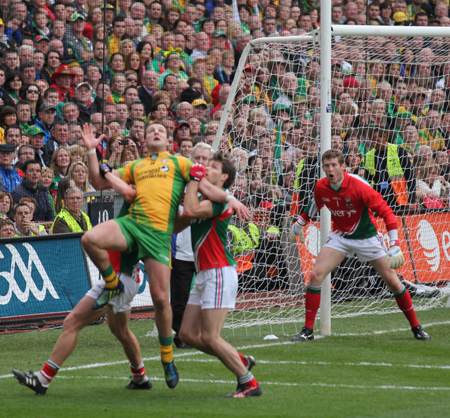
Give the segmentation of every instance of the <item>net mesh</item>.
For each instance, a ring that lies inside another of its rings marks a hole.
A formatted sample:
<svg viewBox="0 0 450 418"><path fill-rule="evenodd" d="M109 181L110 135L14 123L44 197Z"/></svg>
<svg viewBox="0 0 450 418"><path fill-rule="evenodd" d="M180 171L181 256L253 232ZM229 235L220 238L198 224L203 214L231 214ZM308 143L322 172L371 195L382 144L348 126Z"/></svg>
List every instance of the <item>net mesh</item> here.
<svg viewBox="0 0 450 418"><path fill-rule="evenodd" d="M450 119L446 88L450 66L450 38L360 37L342 36L332 42L332 78L330 87L332 120L331 147L342 150L346 157L347 171L365 178L379 192L396 213L402 250L407 262L398 272L413 297L416 311L441 305L449 290L450 268L447 246L449 231L448 201L450 174L447 151L450 147ZM305 245L293 244L290 234L291 224L311 200L316 181L320 176L320 46L314 37L312 41L266 42L252 46L242 71L237 71L237 90L227 98L231 105L227 122L216 138L215 147L234 161L238 174L233 191L253 211L253 222L241 225L237 219L230 235L230 247L238 261L240 291L236 310L227 322L228 327L297 322L304 318L304 293L311 269L319 251L320 218L305 227ZM380 314L398 311L394 299L375 270L368 264L348 257L332 273L332 317L366 314ZM378 219L379 228L387 243L389 239L383 220Z"/></svg>

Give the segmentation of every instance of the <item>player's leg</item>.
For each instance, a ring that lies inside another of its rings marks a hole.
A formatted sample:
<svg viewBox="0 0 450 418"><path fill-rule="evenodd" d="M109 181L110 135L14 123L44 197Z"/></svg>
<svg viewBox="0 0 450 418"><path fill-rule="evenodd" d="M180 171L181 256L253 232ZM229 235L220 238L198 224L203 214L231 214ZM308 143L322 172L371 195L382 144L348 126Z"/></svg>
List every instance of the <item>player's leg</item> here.
<svg viewBox="0 0 450 418"><path fill-rule="evenodd" d="M181 340L190 346L195 348L207 354L211 355L215 355L215 353L203 344L202 337L201 329L202 323L202 313L200 305L192 304L188 304L185 310L182 323L179 334Z"/></svg>
<svg viewBox="0 0 450 418"><path fill-rule="evenodd" d="M178 382L178 371L174 365L173 358L172 333L172 312L169 299L170 275L170 267L152 258L146 257L144 260L145 269L149 278L150 290L155 312L155 322L157 327L160 346L161 359L165 372L166 382L169 388L174 388Z"/></svg>
<svg viewBox="0 0 450 418"><path fill-rule="evenodd" d="M37 393L44 394L52 380L56 375L64 362L70 355L76 346L79 333L81 329L102 317L109 309L109 306L99 311L92 311L92 305L95 299L89 296L84 296L80 301L64 320L62 332L53 349L49 359L44 365L40 372L34 373L31 372L26 374L15 370L13 372L15 377L23 384L29 387Z"/></svg>
<svg viewBox="0 0 450 418"><path fill-rule="evenodd" d="M262 389L249 369L244 365L238 352L233 346L224 340L221 336L222 329L228 312L227 308L221 309L203 309L201 313L201 337L202 343L209 351L213 352L230 371L235 374L238 379L238 387L236 393L232 395L237 397L258 396L262 394Z"/></svg>
<svg viewBox="0 0 450 418"><path fill-rule="evenodd" d="M179 348L191 348L187 344L180 339L179 334L183 317L189 297L192 281L195 271L195 266L193 262L185 261L172 258L172 266L170 282L170 299L173 317L172 324L172 328L175 332L174 341L175 345Z"/></svg>
<svg viewBox="0 0 450 418"><path fill-rule="evenodd" d="M245 375L247 370L241 361L237 351L233 346L224 340L221 336L222 329L229 309L203 309L201 312L201 342L206 348L223 362L225 366L231 370L237 377Z"/></svg>
<svg viewBox="0 0 450 418"><path fill-rule="evenodd" d="M132 374L132 381L127 386L127 388L134 389L149 389L153 386L146 375L144 364L141 356L140 345L135 335L129 327L129 321L131 313L131 310L114 313L111 310L108 314L108 325L112 333L120 342L129 361Z"/></svg>
<svg viewBox="0 0 450 418"><path fill-rule="evenodd" d="M81 241L83 247L91 259L98 268L105 282L105 288L93 305L93 310L101 309L108 303L110 299L121 291L120 282L112 266L107 249L119 251L126 251L128 247L127 241L119 225L116 221L112 220L97 225L92 229L84 234Z"/></svg>
<svg viewBox="0 0 450 418"><path fill-rule="evenodd" d="M293 337L292 337L291 341L296 342L302 342L314 339L313 332L314 324L317 313L320 306L321 294L321 285L326 276L338 265L345 259L346 254L343 252L329 246L324 246L319 253L314 266L310 274L310 280L305 293L305 324L301 332Z"/></svg>
<svg viewBox="0 0 450 418"><path fill-rule="evenodd" d="M423 330L416 316L411 297L404 284L401 282L396 273L386 262L386 256L368 262L374 267L395 297L395 299L400 309L404 314L409 322L412 330L416 339L422 340L426 340L430 339L429 335Z"/></svg>

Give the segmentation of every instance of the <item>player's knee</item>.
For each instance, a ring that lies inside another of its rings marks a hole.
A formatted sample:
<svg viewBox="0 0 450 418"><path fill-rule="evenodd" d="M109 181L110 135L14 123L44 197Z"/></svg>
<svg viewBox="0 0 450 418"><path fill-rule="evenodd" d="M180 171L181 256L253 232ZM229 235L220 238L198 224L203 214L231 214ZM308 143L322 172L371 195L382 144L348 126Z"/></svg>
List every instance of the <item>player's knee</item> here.
<svg viewBox="0 0 450 418"><path fill-rule="evenodd" d="M191 333L185 329L181 328L180 332L179 333L179 339L185 343L189 345L193 346L193 337Z"/></svg>
<svg viewBox="0 0 450 418"><path fill-rule="evenodd" d="M92 231L88 231L82 236L81 241L81 243L83 248L88 248L94 244L95 236L95 235L90 232Z"/></svg>
<svg viewBox="0 0 450 418"><path fill-rule="evenodd" d="M77 319L77 316L72 313L71 313L64 319L63 324L63 330L67 332L77 331L82 328L81 323L79 319Z"/></svg>
<svg viewBox="0 0 450 418"><path fill-rule="evenodd" d="M113 329L111 329L112 334L117 338L120 342L127 341L129 337L129 333L127 328L116 327Z"/></svg>
<svg viewBox="0 0 450 418"><path fill-rule="evenodd" d="M152 294L152 299L155 310L160 311L166 310L166 309L170 308L170 305L167 294L163 292L155 292L153 293Z"/></svg>
<svg viewBox="0 0 450 418"><path fill-rule="evenodd" d="M201 338L202 344L207 347L211 349L213 349L215 345L216 340L215 336L212 335L208 333L202 333Z"/></svg>
<svg viewBox="0 0 450 418"><path fill-rule="evenodd" d="M320 271L313 269L310 274L310 281L309 283L314 286L320 286L324 278L324 276Z"/></svg>

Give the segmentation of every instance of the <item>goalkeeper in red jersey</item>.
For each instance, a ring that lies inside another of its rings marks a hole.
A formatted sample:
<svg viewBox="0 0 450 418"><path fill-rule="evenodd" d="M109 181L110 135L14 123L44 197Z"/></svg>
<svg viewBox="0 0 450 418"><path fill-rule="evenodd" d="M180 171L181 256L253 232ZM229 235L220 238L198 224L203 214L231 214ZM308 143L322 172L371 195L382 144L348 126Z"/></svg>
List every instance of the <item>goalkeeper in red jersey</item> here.
<svg viewBox="0 0 450 418"><path fill-rule="evenodd" d="M325 277L349 255L356 254L361 261L368 262L374 267L395 297L397 304L408 320L415 338L419 340L429 340L430 336L424 331L417 319L409 292L401 282L394 270L400 268L404 263L404 258L399 245L397 225L395 215L379 193L373 189L367 182L358 176L349 174L344 171L344 156L339 150L327 150L322 157L323 170L327 176L317 181L313 198L293 226L293 234L299 236L300 242L304 243L303 228L324 205L330 210L333 224L332 230L318 256L311 272L305 298L305 325L300 333L291 338L293 342L301 342L314 339L313 328L316 315L320 305L321 285ZM371 212L375 212L384 219L389 236L389 251L385 247L382 237L377 233L376 222Z"/></svg>

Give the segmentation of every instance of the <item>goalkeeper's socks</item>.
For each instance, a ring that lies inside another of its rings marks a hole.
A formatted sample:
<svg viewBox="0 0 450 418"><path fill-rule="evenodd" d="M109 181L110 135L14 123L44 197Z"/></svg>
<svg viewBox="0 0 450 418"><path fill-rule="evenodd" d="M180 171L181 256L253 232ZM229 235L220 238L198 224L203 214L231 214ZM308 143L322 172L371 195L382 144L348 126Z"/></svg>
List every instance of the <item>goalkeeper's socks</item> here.
<svg viewBox="0 0 450 418"><path fill-rule="evenodd" d="M320 306L321 294L321 287L314 286L308 285L305 296L305 326L309 328L313 329L317 312Z"/></svg>
<svg viewBox="0 0 450 418"><path fill-rule="evenodd" d="M48 386L59 371L60 367L51 361L49 359L44 365L40 372L41 373L36 373L36 375L40 382L43 386Z"/></svg>
<svg viewBox="0 0 450 418"><path fill-rule="evenodd" d="M136 383L140 383L145 380L146 375L145 370L144 364L142 361L141 364L139 366L135 367L133 367L130 363L131 374L132 372L132 378Z"/></svg>
<svg viewBox="0 0 450 418"><path fill-rule="evenodd" d="M159 336L160 350L161 356L161 360L166 363L169 363L173 361L173 348L172 343L173 339L172 336L168 337L163 337Z"/></svg>
<svg viewBox="0 0 450 418"><path fill-rule="evenodd" d="M408 320L412 328L416 327L416 326L420 325L417 319L410 294L404 285L401 290L395 293L394 294L397 304Z"/></svg>
<svg viewBox="0 0 450 418"><path fill-rule="evenodd" d="M111 264L110 264L108 268L105 270L101 271L101 274L105 282L105 288L110 289L115 287L119 284L119 280Z"/></svg>

